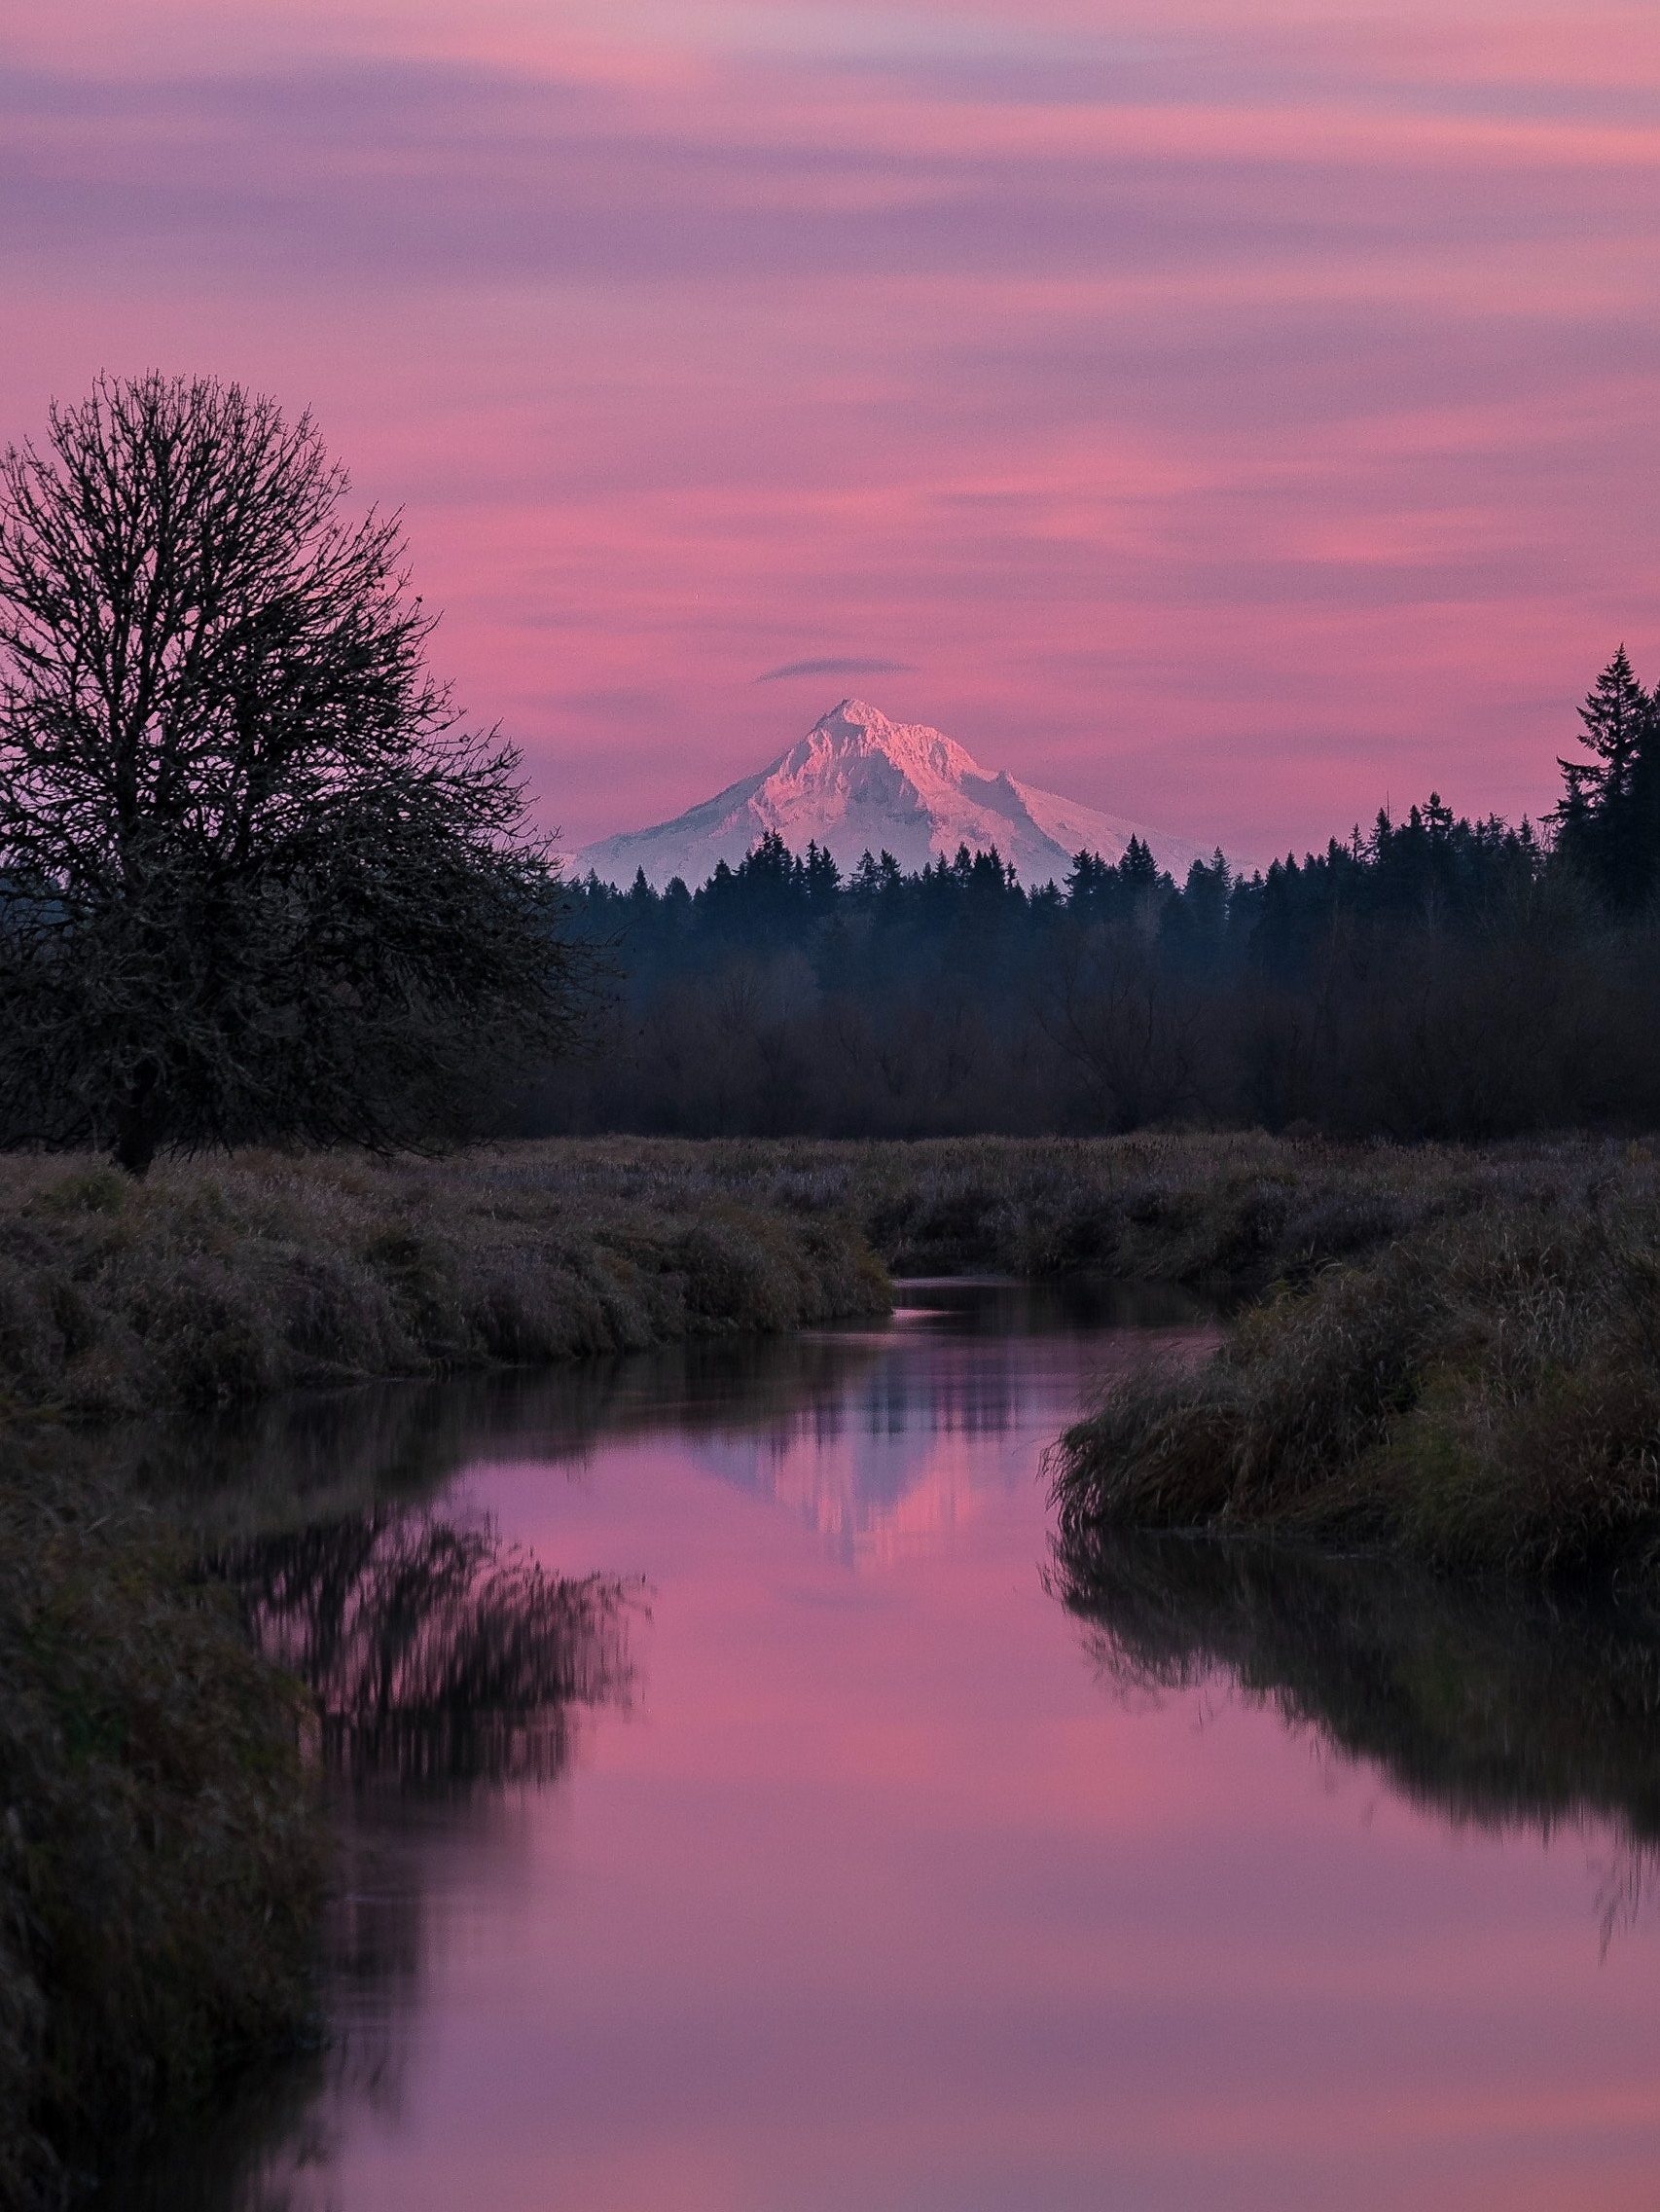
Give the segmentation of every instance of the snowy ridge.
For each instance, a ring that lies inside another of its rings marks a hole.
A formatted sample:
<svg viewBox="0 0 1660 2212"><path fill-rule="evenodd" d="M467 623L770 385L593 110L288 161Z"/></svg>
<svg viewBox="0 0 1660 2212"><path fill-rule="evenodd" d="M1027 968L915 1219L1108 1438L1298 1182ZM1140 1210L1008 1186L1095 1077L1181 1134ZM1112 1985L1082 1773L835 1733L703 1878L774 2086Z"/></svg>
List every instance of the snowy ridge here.
<svg viewBox="0 0 1660 2212"><path fill-rule="evenodd" d="M625 885L641 869L659 889L676 875L695 888L723 860L736 866L765 833L776 832L798 854L812 841L829 850L844 872L855 867L863 852L888 852L910 872L942 854L996 849L1030 888L1064 877L1080 849L1115 862L1135 835L1147 843L1159 864L1180 879L1200 850L1183 841L1019 782L1005 772L985 769L961 746L932 727L894 723L862 701L845 700L769 767L666 823L601 840L571 856L572 872Z"/></svg>

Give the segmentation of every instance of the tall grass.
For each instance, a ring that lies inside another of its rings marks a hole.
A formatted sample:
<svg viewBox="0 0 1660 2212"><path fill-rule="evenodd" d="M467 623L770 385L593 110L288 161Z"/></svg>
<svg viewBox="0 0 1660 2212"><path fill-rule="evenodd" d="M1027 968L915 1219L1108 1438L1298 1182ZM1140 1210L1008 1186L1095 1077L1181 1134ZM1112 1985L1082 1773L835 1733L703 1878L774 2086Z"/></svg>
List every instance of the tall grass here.
<svg viewBox="0 0 1660 2212"><path fill-rule="evenodd" d="M1129 1527L1292 1537L1397 1548L1445 1568L1546 1576L1593 1571L1649 1572L1660 1560L1660 1201L1651 1161L1643 1154L1588 1181L1566 1179L1557 1189L1503 1196L1481 1211L1428 1223L1246 1310L1222 1351L1201 1365L1134 1377L1061 1441L1055 1485L1065 1538L1075 1546L1094 1530Z"/></svg>
<svg viewBox="0 0 1660 2212"><path fill-rule="evenodd" d="M161 1167L141 1185L89 1160L0 1158L0 1410L110 1417L165 1405L234 1404L298 1385L557 1360L726 1331L772 1332L883 1306L883 1274L993 1270L1030 1277L1084 1273L1260 1287L1375 1249L1389 1239L1503 1209L1570 1211L1605 1187L1654 1193L1656 1161L1591 1141L1485 1150L1329 1144L1245 1135L886 1142L568 1140L485 1147L434 1162L259 1153Z"/></svg>
<svg viewBox="0 0 1660 2212"><path fill-rule="evenodd" d="M183 1548L118 1485L13 1438L0 1478L0 2205L51 2205L75 2194L79 2180L161 2109L198 2097L231 2061L292 2040L310 2015L310 1956L323 1871L322 1834L300 1763L298 1687L254 1657L227 1594L195 1578Z"/></svg>
<svg viewBox="0 0 1660 2212"><path fill-rule="evenodd" d="M551 1361L720 1331L773 1331L886 1307L887 1284L855 1229L844 1219L779 1210L689 1176L642 1185L631 1177L584 1173L555 1146L470 1152L443 1162L382 1162L347 1154L293 1159L266 1153L162 1169L139 1185L95 1163L13 1158L0 1165L0 1411L112 1417L162 1406L229 1405L300 1385Z"/></svg>
<svg viewBox="0 0 1660 2212"><path fill-rule="evenodd" d="M547 1141L489 1155L533 1178L558 1177L574 1203L680 1207L733 1201L799 1219L840 1219L857 1228L893 1274L993 1270L1032 1278L1088 1274L1260 1288L1278 1277L1297 1277L1434 1221L1462 1218L1506 1202L1571 1207L1611 1180L1660 1184L1660 1158L1596 1139L1469 1148L1301 1141L1257 1134L1164 1134L1092 1140L983 1138L906 1142L599 1140Z"/></svg>

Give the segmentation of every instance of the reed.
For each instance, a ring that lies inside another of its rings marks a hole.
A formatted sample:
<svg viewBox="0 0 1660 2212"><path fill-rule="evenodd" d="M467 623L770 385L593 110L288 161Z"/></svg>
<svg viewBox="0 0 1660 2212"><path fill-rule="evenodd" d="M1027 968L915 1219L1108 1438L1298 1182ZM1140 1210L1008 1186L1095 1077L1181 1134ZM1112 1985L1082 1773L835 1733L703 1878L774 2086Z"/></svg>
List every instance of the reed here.
<svg viewBox="0 0 1660 2212"><path fill-rule="evenodd" d="M1660 1561L1660 1199L1646 1154L1589 1182L1566 1176L1558 1187L1501 1196L1479 1212L1430 1222L1248 1308L1218 1354L1200 1364L1139 1372L1061 1440L1054 1485L1065 1541L1076 1545L1094 1531L1129 1527L1273 1536L1392 1549L1447 1569L1548 1577L1600 1573L1648 1574Z"/></svg>

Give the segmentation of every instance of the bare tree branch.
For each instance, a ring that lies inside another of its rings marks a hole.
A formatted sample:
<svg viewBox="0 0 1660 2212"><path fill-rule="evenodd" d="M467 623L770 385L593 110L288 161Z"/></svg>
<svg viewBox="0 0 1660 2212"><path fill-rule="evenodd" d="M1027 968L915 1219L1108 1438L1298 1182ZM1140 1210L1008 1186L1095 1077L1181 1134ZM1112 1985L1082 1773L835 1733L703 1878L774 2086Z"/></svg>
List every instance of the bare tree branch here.
<svg viewBox="0 0 1660 2212"><path fill-rule="evenodd" d="M288 423L273 403L232 386L150 376L127 383L103 379L81 406L53 409L45 452L27 444L0 457L0 1137L47 1127L54 1143L97 1142L141 1173L158 1148L287 1137L396 1146L438 1134L521 1052L542 1058L570 1039L580 991L548 846L529 831L518 753L493 732L469 730L424 664L432 621L409 588L397 517L343 518L346 481L307 416Z"/></svg>

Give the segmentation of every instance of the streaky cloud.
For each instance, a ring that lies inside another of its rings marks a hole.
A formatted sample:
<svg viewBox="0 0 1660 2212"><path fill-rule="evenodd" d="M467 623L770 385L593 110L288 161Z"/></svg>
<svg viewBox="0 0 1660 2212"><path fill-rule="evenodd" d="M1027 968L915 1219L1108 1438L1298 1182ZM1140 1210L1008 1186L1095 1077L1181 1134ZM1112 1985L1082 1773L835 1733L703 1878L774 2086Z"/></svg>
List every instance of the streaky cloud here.
<svg viewBox="0 0 1660 2212"><path fill-rule="evenodd" d="M884 659L849 657L829 657L793 662L766 671L752 679L757 683L769 683L803 677L852 677L881 674L915 672L915 665Z"/></svg>

